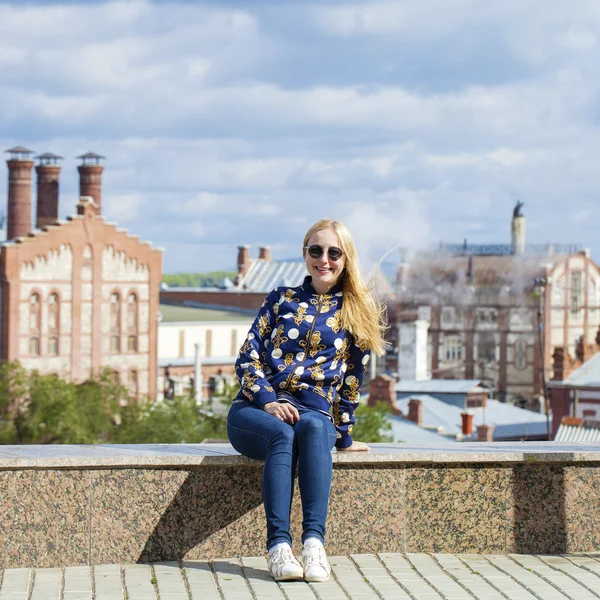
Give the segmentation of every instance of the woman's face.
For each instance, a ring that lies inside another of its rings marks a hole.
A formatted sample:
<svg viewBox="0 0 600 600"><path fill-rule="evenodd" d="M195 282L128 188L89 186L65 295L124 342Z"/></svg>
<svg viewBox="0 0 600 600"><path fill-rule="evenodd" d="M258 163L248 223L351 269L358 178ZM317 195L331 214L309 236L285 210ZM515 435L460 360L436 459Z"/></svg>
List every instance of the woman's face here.
<svg viewBox="0 0 600 600"><path fill-rule="evenodd" d="M312 278L312 285L316 292L320 294L324 294L337 283L345 267L346 256L343 254L337 261L332 259L329 255L330 248L341 249L340 241L336 233L330 229L325 229L317 232L310 237L307 243L307 247L314 246L320 246L323 251L319 258L314 258L310 256L308 249L303 248L303 255L308 273Z"/></svg>

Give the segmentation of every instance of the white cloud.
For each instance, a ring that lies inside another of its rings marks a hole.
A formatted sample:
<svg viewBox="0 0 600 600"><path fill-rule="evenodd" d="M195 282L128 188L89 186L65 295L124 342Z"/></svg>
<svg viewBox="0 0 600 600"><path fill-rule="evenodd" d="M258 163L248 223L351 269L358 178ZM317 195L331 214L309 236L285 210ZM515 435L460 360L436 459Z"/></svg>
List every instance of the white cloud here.
<svg viewBox="0 0 600 600"><path fill-rule="evenodd" d="M61 212L73 213L77 194L76 156L90 149L107 156L104 178L104 212L108 218L165 248L166 271L233 266L237 243L272 244L274 256L296 257L303 234L313 221L325 215L346 221L355 235L365 263L372 262L396 244L423 245L440 240L509 241L508 223L515 198L524 199L531 241L576 241L600 252L590 211L600 192L596 155L600 142L598 103L600 95L600 4L593 0L567 4L533 0L510 0L494 3L485 0L318 3L290 2L283 8L247 2L212 4L145 0L36 5L0 2L0 80L0 127L5 148L20 144L66 156L61 179ZM0 178L0 193L6 194L6 181Z"/></svg>

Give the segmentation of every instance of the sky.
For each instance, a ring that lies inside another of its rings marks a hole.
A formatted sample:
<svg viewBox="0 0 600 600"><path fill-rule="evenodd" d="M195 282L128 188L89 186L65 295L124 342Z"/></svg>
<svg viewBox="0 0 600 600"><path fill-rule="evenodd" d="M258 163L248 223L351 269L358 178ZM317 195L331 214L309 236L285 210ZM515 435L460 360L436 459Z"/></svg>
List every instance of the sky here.
<svg viewBox="0 0 600 600"><path fill-rule="evenodd" d="M517 200L524 201L528 243L574 243L591 249L593 259L600 263L600 127L600 2L596 0L407 0L368 2L228 0L213 3L136 0L69 2L0 1L0 150L22 144L38 153L53 152L65 157L61 177L60 217L75 213L78 191L77 156L90 150L104 156L103 211L106 218L164 249L164 273L236 269L237 245L250 244L253 258L261 245L270 245L275 259L298 258L304 232L322 217L342 220L354 236L363 265L371 264L393 247L425 248L440 242L509 243L511 213ZM7 169L0 178L0 195L6 199Z"/></svg>

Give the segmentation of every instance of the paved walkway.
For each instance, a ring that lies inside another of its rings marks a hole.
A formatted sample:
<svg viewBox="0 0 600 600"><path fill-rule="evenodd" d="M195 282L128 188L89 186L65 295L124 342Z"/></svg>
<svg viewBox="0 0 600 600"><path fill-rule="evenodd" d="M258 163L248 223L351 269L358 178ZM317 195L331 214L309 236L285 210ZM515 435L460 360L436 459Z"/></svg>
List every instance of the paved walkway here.
<svg viewBox="0 0 600 600"><path fill-rule="evenodd" d="M301 582L275 583L267 573L265 557L220 560L208 562L165 563L149 565L107 565L92 567L68 567L64 569L7 569L0 573L0 600L264 600L346 599L425 600L445 599L526 600L588 600L600 598L600 554L558 555L502 555L396 554L383 553L376 555L357 555L330 557L333 575L327 583L309 584Z"/></svg>

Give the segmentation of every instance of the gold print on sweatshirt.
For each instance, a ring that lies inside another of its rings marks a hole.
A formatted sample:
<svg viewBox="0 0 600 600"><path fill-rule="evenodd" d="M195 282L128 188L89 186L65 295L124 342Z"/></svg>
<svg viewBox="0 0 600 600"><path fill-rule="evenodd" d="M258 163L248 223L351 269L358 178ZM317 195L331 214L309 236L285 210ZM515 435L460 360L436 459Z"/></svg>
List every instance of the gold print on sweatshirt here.
<svg viewBox="0 0 600 600"><path fill-rule="evenodd" d="M338 333L341 328L341 311L337 310L332 317L330 317L326 320L326 324L332 329L334 333Z"/></svg>
<svg viewBox="0 0 600 600"><path fill-rule="evenodd" d="M256 383L259 378L259 375L252 375L248 369L245 369L243 377L243 384L242 393L250 400L254 400L253 392L257 392L260 388Z"/></svg>
<svg viewBox="0 0 600 600"><path fill-rule="evenodd" d="M359 400L359 381L354 375L350 375L346 378L344 383L348 386L346 390L344 390L343 395L351 402L356 404ZM352 368L352 365L349 366Z"/></svg>
<svg viewBox="0 0 600 600"><path fill-rule="evenodd" d="M278 365L278 370L281 371L285 370L288 367L293 363L294 358L294 354L292 353L287 353L284 359L284 364L282 364Z"/></svg>
<svg viewBox="0 0 600 600"><path fill-rule="evenodd" d="M291 289L287 289L283 294L283 300L290 302L294 301L297 302L299 301L299 298L295 297L294 298L295 290Z"/></svg>
<svg viewBox="0 0 600 600"><path fill-rule="evenodd" d="M305 317L306 312L307 308L306 306L299 305L298 310L294 318L294 321L296 325L301 325Z"/></svg>
<svg viewBox="0 0 600 600"><path fill-rule="evenodd" d="M306 340L300 341L300 346L306 349L308 345L309 356L312 358L319 352L326 349L326 347L324 344L320 344L321 340L321 334L318 330L313 332L308 343Z"/></svg>
<svg viewBox="0 0 600 600"><path fill-rule="evenodd" d="M338 343L338 340L336 340L336 354L333 361L331 366L333 369L337 368L337 363L341 360L343 363L349 360L351 354L348 348L348 339L344 338L341 344Z"/></svg>
<svg viewBox="0 0 600 600"><path fill-rule="evenodd" d="M258 326L259 335L263 338L273 330L269 325L269 315L270 314L266 313L259 319Z"/></svg>
<svg viewBox="0 0 600 600"><path fill-rule="evenodd" d="M330 310L338 305L338 300L332 300L333 296L331 295L325 295L317 299L311 299L310 301L314 306L319 307L320 305L320 312L323 313L329 312Z"/></svg>
<svg viewBox="0 0 600 600"><path fill-rule="evenodd" d="M278 350L282 344L288 341L288 338L283 335L284 331L284 325L282 324L275 329L272 339L273 346Z"/></svg>
<svg viewBox="0 0 600 600"><path fill-rule="evenodd" d="M252 348L251 339L249 335L240 349L240 354L248 353L251 352Z"/></svg>
<svg viewBox="0 0 600 600"><path fill-rule="evenodd" d="M311 373L312 379L318 381L321 385L322 388L324 377L324 371L320 365L316 363L316 365L309 367L308 368L308 369Z"/></svg>

